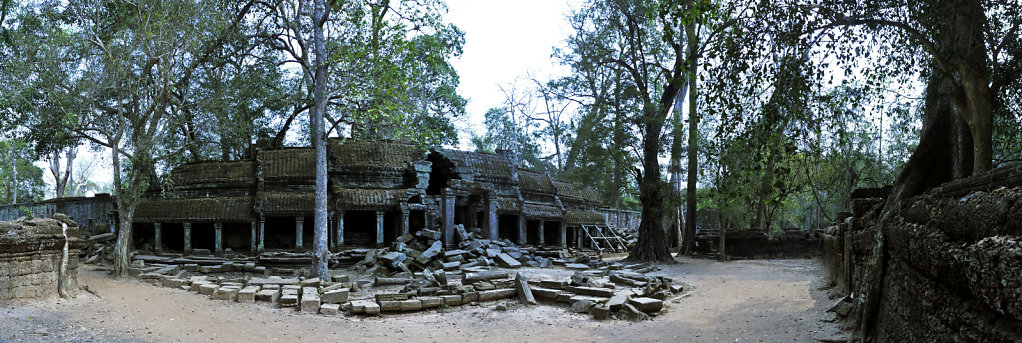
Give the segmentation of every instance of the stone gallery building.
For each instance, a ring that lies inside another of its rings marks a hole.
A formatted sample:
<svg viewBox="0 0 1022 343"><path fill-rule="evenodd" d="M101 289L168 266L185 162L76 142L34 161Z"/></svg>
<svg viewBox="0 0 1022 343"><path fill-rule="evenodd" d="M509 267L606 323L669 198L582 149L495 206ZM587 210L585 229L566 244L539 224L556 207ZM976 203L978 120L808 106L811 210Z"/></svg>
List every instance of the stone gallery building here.
<svg viewBox="0 0 1022 343"><path fill-rule="evenodd" d="M446 246L452 247L458 244L457 225L480 229L484 237L495 239L503 238L519 244L547 246L579 246L585 238L582 225L634 228L638 223L638 213L605 208L592 188L555 179L545 174L516 168L511 155L440 149L427 150L417 146L391 141L361 141L332 138L328 144L328 178L329 244L332 250L382 247L394 242L399 236L425 229L438 229ZM195 249L256 253L269 250L302 250L311 248L313 242L314 184L314 149L305 147L255 151L251 159L234 161L206 161L184 164L173 169L166 179L163 189L151 192L137 208L134 216L133 241L135 249L146 248L167 251L189 252ZM74 218L78 220L97 220L90 218Z"/></svg>

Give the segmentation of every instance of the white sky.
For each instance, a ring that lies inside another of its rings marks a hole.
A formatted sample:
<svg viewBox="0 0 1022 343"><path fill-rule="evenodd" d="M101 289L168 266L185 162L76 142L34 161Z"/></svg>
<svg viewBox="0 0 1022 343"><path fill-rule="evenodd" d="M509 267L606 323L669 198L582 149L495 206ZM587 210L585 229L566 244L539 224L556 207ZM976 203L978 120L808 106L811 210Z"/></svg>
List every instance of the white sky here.
<svg viewBox="0 0 1022 343"><path fill-rule="evenodd" d="M571 11L581 6L581 0L528 0L506 1L478 0L447 0L449 12L445 20L458 26L465 34L465 43L462 57L451 62L460 75L459 93L468 100L465 117L457 120L461 148L469 148L472 133L481 134L485 131L483 123L485 113L489 108L501 105L504 99L498 85L514 82L516 78L525 78L530 75L543 79L566 74L569 70L550 58L554 47L561 45L571 32L568 17ZM112 181L112 171L107 151L94 153L83 147L79 155L80 159L102 158L93 168L90 178L93 182L108 183ZM34 163L44 170L44 178L48 185L48 192L52 193L53 178L50 174L45 161Z"/></svg>
<svg viewBox="0 0 1022 343"><path fill-rule="evenodd" d="M512 83L517 78L526 78L529 73L541 79L568 73L568 69L550 58L555 46L560 46L571 32L568 17L571 11L580 7L581 1L573 0L529 0L507 1L448 0L449 14L446 18L465 32L465 43L463 56L452 63L458 71L460 79L459 93L468 100L466 108L467 118L466 122L459 123L461 146L468 147L472 133L481 134L485 131L483 124L484 114L489 108L501 105L505 98L497 85Z"/></svg>

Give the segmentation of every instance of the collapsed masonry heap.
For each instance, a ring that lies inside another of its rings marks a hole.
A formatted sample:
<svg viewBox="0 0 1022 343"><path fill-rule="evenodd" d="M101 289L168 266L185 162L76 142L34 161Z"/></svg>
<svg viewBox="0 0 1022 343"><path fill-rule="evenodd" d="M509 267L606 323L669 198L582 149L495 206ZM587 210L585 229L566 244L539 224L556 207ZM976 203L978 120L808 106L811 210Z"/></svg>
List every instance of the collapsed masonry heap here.
<svg viewBox="0 0 1022 343"><path fill-rule="evenodd" d="M188 290L218 299L245 302L264 301L276 306L300 308L302 312L329 314L341 313L376 315L382 312L411 311L498 301L517 296L520 304L533 306L541 301L568 304L571 312L590 313L596 319L616 318L638 320L657 314L664 309L664 301L683 291L682 286L667 278L647 276L655 267L643 264L609 263L588 255L572 256L573 250L518 247L508 241L482 239L478 229L467 230L457 224L460 245L455 249L445 250L438 232L424 229L398 238L391 248L363 250L359 254L364 257L342 275L336 274L329 280L282 277L278 274L295 274L294 265L278 267L262 265L265 261L281 265L282 260L310 263L308 255L288 254L226 260L220 257L190 257L170 258L137 254L132 270L142 279L157 285ZM509 271L527 266L575 271L573 275L562 280L546 277L530 280L525 273ZM352 259L352 249L334 255L335 264ZM352 276L364 276L363 280L353 281ZM506 309L506 302L499 302L497 307Z"/></svg>
<svg viewBox="0 0 1022 343"><path fill-rule="evenodd" d="M14 221L0 222L0 301L49 297L57 295L71 297L76 294L77 280L78 254L84 243L78 236L78 226L66 216L57 214L54 219L33 219L21 218Z"/></svg>

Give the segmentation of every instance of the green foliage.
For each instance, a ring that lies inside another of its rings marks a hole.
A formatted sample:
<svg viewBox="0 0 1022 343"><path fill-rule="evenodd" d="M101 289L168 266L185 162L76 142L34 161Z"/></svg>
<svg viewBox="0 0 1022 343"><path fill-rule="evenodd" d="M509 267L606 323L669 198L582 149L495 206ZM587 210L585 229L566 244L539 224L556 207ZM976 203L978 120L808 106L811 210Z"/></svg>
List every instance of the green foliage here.
<svg viewBox="0 0 1022 343"><path fill-rule="evenodd" d="M17 203L24 203L38 201L44 198L46 187L43 177L43 170L32 164L35 159L31 147L24 142L13 140L0 140L0 178L0 204L14 204L14 193L17 189ZM17 175L17 182L15 182L15 170Z"/></svg>

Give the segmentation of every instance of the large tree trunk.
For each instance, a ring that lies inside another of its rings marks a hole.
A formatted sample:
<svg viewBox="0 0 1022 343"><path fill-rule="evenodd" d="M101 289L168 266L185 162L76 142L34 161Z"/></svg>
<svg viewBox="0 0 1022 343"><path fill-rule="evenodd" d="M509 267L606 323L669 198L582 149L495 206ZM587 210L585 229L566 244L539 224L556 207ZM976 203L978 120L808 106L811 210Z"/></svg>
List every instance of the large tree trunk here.
<svg viewBox="0 0 1022 343"><path fill-rule="evenodd" d="M696 192L698 169L698 158L697 154L698 140L697 96L697 70L698 60L697 55L698 37L695 31L695 23L691 22L686 25L685 29L688 42L689 90L689 111L688 115L689 121L688 154L687 206L684 236L685 246L684 253L687 255L693 253L695 248L695 239L697 219Z"/></svg>
<svg viewBox="0 0 1022 343"><path fill-rule="evenodd" d="M993 158L993 143L992 139L994 98L990 90L991 77L985 36L987 20L981 1L972 0L954 4L954 34L944 37L953 37L954 41L949 48L955 52L950 60L955 63L954 70L946 70L947 73L957 73L953 97L955 106L969 127L973 142L972 146L974 151L972 172L977 173L991 169Z"/></svg>
<svg viewBox="0 0 1022 343"><path fill-rule="evenodd" d="M326 140L324 126L324 114L326 106L326 78L327 74L326 43L323 28L327 13L324 0L315 0L315 7L312 17L314 33L315 55L315 78L313 96L313 110L310 117L312 124L312 142L315 147L315 176L316 180L315 191L314 244L313 269L314 274L322 279L326 279L328 275L328 263L330 256L328 248L327 201L327 179Z"/></svg>

